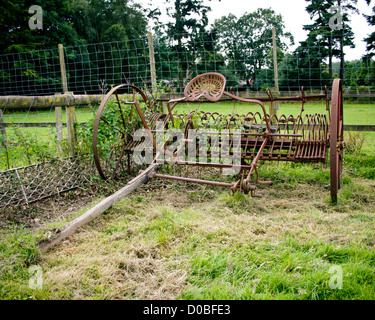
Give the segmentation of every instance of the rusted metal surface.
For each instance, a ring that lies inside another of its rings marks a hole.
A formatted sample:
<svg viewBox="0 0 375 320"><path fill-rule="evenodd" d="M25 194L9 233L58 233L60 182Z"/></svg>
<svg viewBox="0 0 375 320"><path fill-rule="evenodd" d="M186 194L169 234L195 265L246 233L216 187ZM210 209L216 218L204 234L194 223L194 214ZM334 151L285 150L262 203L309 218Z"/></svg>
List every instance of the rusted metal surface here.
<svg viewBox="0 0 375 320"><path fill-rule="evenodd" d="M330 132L330 171L331 175L330 178L330 182L331 198L333 202L337 202L337 194L340 187L340 180L342 172L343 160L343 151L345 146L343 136L343 111L342 88L341 79L335 79L334 81L332 95L332 118Z"/></svg>
<svg viewBox="0 0 375 320"><path fill-rule="evenodd" d="M267 98L253 99L241 97L225 90L226 79L219 73L207 73L196 77L185 87L184 97L150 101L139 88L129 85L123 85L113 88L102 101L95 121L93 142L94 158L100 174L103 178L115 177L124 160L130 165L129 155L140 142L128 140L126 133L131 123L127 123L123 115L123 107L130 108L138 116L152 143L155 153L159 155L153 161L160 164L172 162L177 165L191 165L195 166L238 169L237 179L232 183L226 183L158 174L153 175L158 178L177 180L221 186L230 188L233 192L240 191L253 196L259 196L256 192L258 184L270 184L270 181L260 181L257 166L260 160L300 162L327 162L330 148L331 195L332 201L336 202L341 176L344 144L343 137L343 106L341 82L338 78L333 83L331 100L325 87L324 94L307 96L302 88L300 96L275 98L268 89ZM111 97L114 97L120 112L118 116L120 125L118 142L111 145L107 151L107 156L115 155L113 160L103 159L97 148L100 137L98 129L100 125L110 125L103 115L106 106ZM225 101L242 102L249 103L249 113L241 115L233 113L225 114L205 112L198 109L187 114L179 114L174 112L177 105L183 103L216 103ZM275 101L301 101L301 109L298 116L267 114L264 103ZM157 144L155 137L160 133L167 133L169 129L179 127L183 132L182 146L172 151L168 149L168 141L161 146ZM182 160L178 157L184 155L186 146L198 148L201 143L192 137L193 133L195 137L206 134L207 159L201 160L197 152L197 161ZM225 137L228 141L227 150L232 156L235 152L240 153L240 164L226 164L224 157L219 161L213 161L215 150L222 147L219 141ZM326 103L321 114L305 114L305 103L312 100L321 100ZM125 87L133 93L126 101L119 99L118 90ZM168 113L164 114L156 111L156 105L161 101L167 104ZM162 131L155 127L157 121L163 121ZM148 106L146 112L141 110L140 100ZM106 173L103 168L108 161L112 163ZM142 99L136 99L137 94Z"/></svg>

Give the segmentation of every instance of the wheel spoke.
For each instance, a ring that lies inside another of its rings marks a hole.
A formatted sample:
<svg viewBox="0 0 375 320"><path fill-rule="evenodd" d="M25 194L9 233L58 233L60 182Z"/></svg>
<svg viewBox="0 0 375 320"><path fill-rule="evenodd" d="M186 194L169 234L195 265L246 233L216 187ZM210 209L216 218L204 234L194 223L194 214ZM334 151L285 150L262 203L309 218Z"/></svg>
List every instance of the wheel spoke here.
<svg viewBox="0 0 375 320"><path fill-rule="evenodd" d="M120 155L118 159L114 170L113 169L112 179L114 179L116 175L118 169L121 161L123 157L125 150L126 144L124 144L121 151Z"/></svg>

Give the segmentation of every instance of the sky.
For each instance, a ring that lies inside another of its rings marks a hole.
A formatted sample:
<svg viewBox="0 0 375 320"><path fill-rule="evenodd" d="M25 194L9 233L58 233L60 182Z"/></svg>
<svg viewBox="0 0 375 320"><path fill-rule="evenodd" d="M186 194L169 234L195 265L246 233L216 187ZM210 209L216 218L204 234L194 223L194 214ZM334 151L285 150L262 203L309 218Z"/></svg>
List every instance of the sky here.
<svg viewBox="0 0 375 320"><path fill-rule="evenodd" d="M309 16L305 10L307 2L303 0L263 0L259 1L255 0L213 0L211 1L205 0L205 4L211 7L211 11L208 13L209 23L213 23L215 20L231 13L238 17L242 15L246 12L250 13L261 7L264 8L272 8L276 13L282 15L285 25L285 30L291 32L294 37L296 46L289 48L292 50L298 46L299 42L305 40L307 33L303 29L303 25L312 23ZM345 48L346 60L360 59L365 53L366 46L362 39L375 30L375 28L368 26L367 22L361 13L371 14L371 6L368 7L365 0L358 0L357 7L361 14L355 14L351 16L351 26L355 36L355 42L356 48L352 49L347 47ZM151 7L155 8L157 6L163 10L165 7L165 0L152 0ZM150 0L134 0L144 6L150 5ZM167 17L165 15L162 21L166 21Z"/></svg>

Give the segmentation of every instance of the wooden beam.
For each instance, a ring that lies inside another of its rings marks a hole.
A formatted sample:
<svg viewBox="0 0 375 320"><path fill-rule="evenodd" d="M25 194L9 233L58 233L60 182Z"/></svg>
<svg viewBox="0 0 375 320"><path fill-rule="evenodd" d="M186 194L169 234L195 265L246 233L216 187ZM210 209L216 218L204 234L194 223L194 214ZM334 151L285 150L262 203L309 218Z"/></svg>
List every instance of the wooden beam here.
<svg viewBox="0 0 375 320"><path fill-rule="evenodd" d="M375 131L375 125L344 125L344 131L363 131L361 132L370 131Z"/></svg>
<svg viewBox="0 0 375 320"><path fill-rule="evenodd" d="M79 228L88 223L103 213L110 208L116 203L134 191L140 186L144 184L148 181L149 176L158 168L158 164L151 164L148 168L135 178L131 181L124 187L109 197L105 199L82 215L74 220L65 227L65 229L55 235L55 237L43 243L39 247L41 252L45 252L52 247L64 239L70 236Z"/></svg>
<svg viewBox="0 0 375 320"><path fill-rule="evenodd" d="M99 104L104 95L84 95L64 94L59 95L35 96L0 96L0 109L24 109L28 110L37 109L49 109L53 106L54 107L59 107L69 105L82 105Z"/></svg>

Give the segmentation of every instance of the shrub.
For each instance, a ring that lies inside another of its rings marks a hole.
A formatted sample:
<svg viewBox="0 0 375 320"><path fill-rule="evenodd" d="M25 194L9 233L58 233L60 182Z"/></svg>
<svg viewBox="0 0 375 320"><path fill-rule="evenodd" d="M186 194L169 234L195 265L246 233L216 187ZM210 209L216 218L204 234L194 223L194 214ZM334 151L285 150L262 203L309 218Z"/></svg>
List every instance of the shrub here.
<svg viewBox="0 0 375 320"><path fill-rule="evenodd" d="M345 152L351 154L359 155L361 153L363 145L365 140L366 134L362 132L357 132L351 133L353 132L348 132L345 141L346 146L345 148Z"/></svg>

